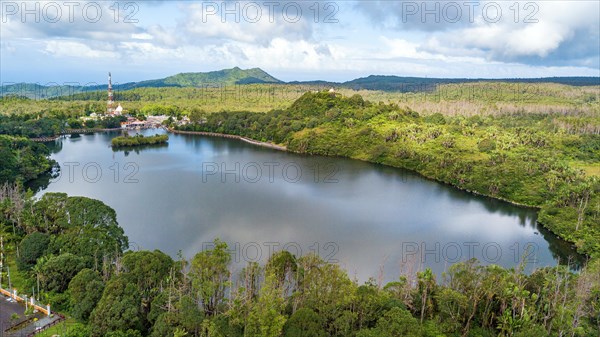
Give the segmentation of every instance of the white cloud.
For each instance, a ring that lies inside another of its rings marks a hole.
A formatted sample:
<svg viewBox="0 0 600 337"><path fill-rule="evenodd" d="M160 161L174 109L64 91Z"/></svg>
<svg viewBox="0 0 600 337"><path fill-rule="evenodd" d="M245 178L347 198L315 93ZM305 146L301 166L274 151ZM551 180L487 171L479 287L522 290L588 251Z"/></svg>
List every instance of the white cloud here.
<svg viewBox="0 0 600 337"><path fill-rule="evenodd" d="M255 18L254 14L247 14L242 8L238 12L238 17L231 15L224 15L219 13L212 15L207 15L207 6L199 4L192 4L187 7L187 16L181 26L184 32L189 34L189 43L204 43L206 39L225 41L234 41L261 44L266 47L273 39L284 37L289 40L311 39L313 33L310 21L304 16L300 17L298 21L292 22L286 19L281 13L270 16L267 8L261 7L263 11L261 16Z"/></svg>
<svg viewBox="0 0 600 337"><path fill-rule="evenodd" d="M409 21L403 21L407 7L400 1L393 1L388 5L379 8L371 2L358 4L359 9L363 9L364 15L377 25L384 34L399 33L404 36L408 36L415 32L420 32L427 37L419 42L420 50L441 53L448 55L480 56L485 53L486 58L493 60L530 62L534 57L536 63L552 62L557 58L564 62L566 57L572 58L574 62L590 62L589 56L597 56L600 43L600 1L566 1L522 2L482 2L475 7L473 23L467 21L467 12L463 10L462 20L453 24L442 14L439 22L435 22L433 14L422 19L422 8L417 8L417 14L408 16ZM501 13L498 21L494 23L495 9L484 10L486 4L493 4L492 8L499 5ZM446 1L440 1L442 9ZM396 23L389 26L390 19Z"/></svg>
<svg viewBox="0 0 600 337"><path fill-rule="evenodd" d="M155 38L150 34L146 33L136 34L135 33L131 35L131 38L135 40L151 40Z"/></svg>
<svg viewBox="0 0 600 337"><path fill-rule="evenodd" d="M117 58L119 55L116 51L93 49L89 46L85 44L73 41L59 40L52 40L47 42L44 51L48 54L59 57L92 58Z"/></svg>
<svg viewBox="0 0 600 337"><path fill-rule="evenodd" d="M2 24L2 42L0 46L4 63L26 69L25 56L43 54L49 63L58 68L74 64L63 61L78 59L86 66L118 60L137 73L151 72L158 68L171 72L200 71L232 67L260 67L266 70L303 76L310 73L312 78L329 79L328 73L348 79L359 74L391 74L411 76L490 77L581 75L597 75L599 34L599 2L539 2L538 23L513 23L512 12L507 8L514 3L502 3L504 16L498 23L488 23L479 13L475 22L429 26L420 30L418 26L382 24L373 29L371 20L388 21L401 6L395 2L386 7L371 10L367 16L356 11L364 6L351 7L349 12L344 7L336 14L339 24L314 23L309 7L314 3L301 3L305 15L297 23L286 22L279 10L271 23L267 16L253 23L242 17L238 22L230 15L222 22L221 14L203 17L201 4L180 3L178 7L162 10L169 3L155 4L147 13L140 2L139 23L123 23L122 16L116 24L107 3L101 3L106 13L98 23L91 24L81 20L71 23L67 21L31 23L9 18L8 22ZM521 7L520 22L528 14ZM563 67L555 66L558 59Z"/></svg>

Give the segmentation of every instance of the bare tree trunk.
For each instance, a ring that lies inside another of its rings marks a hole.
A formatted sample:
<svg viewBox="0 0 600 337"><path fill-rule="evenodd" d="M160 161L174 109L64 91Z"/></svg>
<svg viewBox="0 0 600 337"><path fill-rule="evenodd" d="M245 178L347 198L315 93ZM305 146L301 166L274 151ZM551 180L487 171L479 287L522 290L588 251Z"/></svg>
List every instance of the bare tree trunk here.
<svg viewBox="0 0 600 337"><path fill-rule="evenodd" d="M578 210L578 219L576 227L577 232L584 218L585 210L587 207L589 199L589 192L587 192L584 197L580 200L580 204Z"/></svg>

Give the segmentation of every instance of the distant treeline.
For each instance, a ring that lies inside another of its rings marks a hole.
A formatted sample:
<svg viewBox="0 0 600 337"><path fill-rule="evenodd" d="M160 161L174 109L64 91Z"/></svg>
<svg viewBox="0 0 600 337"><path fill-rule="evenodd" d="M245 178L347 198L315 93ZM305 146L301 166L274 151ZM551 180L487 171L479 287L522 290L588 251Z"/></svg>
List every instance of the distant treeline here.
<svg viewBox="0 0 600 337"><path fill-rule="evenodd" d="M247 74L239 74L235 76L227 75L216 72L209 76L197 74L180 74L162 79L137 82L132 82L114 85L113 90L122 91L140 88L199 88L218 87L236 85L251 85L265 83L288 85L317 86L325 86L358 90L374 90L396 92L427 92L435 90L439 85L484 82L525 83L551 83L575 86L593 86L600 85L600 77L563 77L529 78L490 79L448 78L429 78L374 75L345 82L313 81L304 81L282 82L261 71L255 77ZM16 83L8 84L4 83L0 88L0 96L20 96L38 99L69 96L81 93L86 94L96 92L102 95L102 99L106 98L107 85L94 83L70 84L47 83L42 85L37 83Z"/></svg>
<svg viewBox="0 0 600 337"><path fill-rule="evenodd" d="M373 75L342 83L340 86L357 90L374 90L389 91L412 92L432 91L441 85L450 84L456 84L480 82L495 82L518 83L553 83L577 86L587 86L600 85L600 77L560 77L538 78L491 79L469 79L463 78L455 79L407 77Z"/></svg>
<svg viewBox="0 0 600 337"><path fill-rule="evenodd" d="M24 114L0 115L0 134L33 138L51 137L56 136L69 129L92 128L119 128L122 121L126 120L123 116L109 117L96 120L89 120L84 123L78 118L68 118L63 114L51 113L49 114Z"/></svg>

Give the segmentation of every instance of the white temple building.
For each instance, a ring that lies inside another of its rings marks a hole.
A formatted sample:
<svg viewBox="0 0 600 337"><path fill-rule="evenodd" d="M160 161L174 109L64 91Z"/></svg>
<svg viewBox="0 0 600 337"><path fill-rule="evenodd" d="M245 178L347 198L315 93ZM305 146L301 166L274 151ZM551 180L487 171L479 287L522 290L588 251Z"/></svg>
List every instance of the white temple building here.
<svg viewBox="0 0 600 337"><path fill-rule="evenodd" d="M119 103L118 106L115 108L114 113L116 115L121 115L123 110L122 106Z"/></svg>

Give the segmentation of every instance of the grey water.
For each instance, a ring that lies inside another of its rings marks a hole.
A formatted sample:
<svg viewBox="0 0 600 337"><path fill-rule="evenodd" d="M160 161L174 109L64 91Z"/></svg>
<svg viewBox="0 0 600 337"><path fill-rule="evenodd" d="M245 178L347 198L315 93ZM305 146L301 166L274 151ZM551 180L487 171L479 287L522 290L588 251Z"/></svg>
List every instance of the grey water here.
<svg viewBox="0 0 600 337"><path fill-rule="evenodd" d="M316 252L328 262L339 264L351 277L363 282L370 278L387 281L395 280L403 272L412 272L429 267L439 275L453 263L475 257L483 264L496 264L509 268L524 260L528 269L565 263L576 264L582 261L570 245L560 240L536 223L536 210L514 206L508 203L475 195L429 180L409 171L343 158L299 155L255 146L238 140L199 136L170 134L168 144L119 150L110 148L110 142L119 132L67 136L51 144L52 157L61 167L60 174L40 187L36 197L48 192L59 192L99 199L116 210L119 223L131 241L130 249L159 249L176 258L179 251L189 258L199 251L210 248L215 237L228 243L235 266L241 267L248 262L264 262L273 251L285 249L298 256ZM143 130L146 135L165 132L161 130Z"/></svg>

